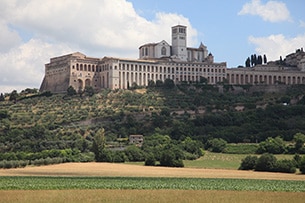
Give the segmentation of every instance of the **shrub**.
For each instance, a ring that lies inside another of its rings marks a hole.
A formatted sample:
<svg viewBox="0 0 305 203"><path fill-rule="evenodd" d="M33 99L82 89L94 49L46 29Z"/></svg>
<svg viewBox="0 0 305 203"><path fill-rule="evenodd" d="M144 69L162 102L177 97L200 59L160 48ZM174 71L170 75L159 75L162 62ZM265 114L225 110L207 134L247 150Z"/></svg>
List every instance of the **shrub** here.
<svg viewBox="0 0 305 203"><path fill-rule="evenodd" d="M261 142L258 147L257 152L259 154L265 153L280 154L285 152L285 144L282 138L279 137L273 138L270 137L266 139L266 141Z"/></svg>
<svg viewBox="0 0 305 203"><path fill-rule="evenodd" d="M226 147L227 143L224 139L220 138L215 138L211 140L208 140L208 141L206 145L207 149L212 152L223 152Z"/></svg>
<svg viewBox="0 0 305 203"><path fill-rule="evenodd" d="M242 170L251 170L255 169L258 159L257 156L246 156L242 161L240 166L239 169Z"/></svg>
<svg viewBox="0 0 305 203"><path fill-rule="evenodd" d="M274 169L275 172L293 173L297 172L296 171L296 162L293 160L289 160L285 159L283 160L278 160L276 163L276 165Z"/></svg>
<svg viewBox="0 0 305 203"><path fill-rule="evenodd" d="M269 154L268 153L261 155L258 159L255 168L256 171L273 171L276 165L277 160L276 158L273 154Z"/></svg>
<svg viewBox="0 0 305 203"><path fill-rule="evenodd" d="M302 174L305 174L305 156L302 156L302 157L299 164L299 168Z"/></svg>
<svg viewBox="0 0 305 203"><path fill-rule="evenodd" d="M184 167L184 165L182 159L177 157L173 151L174 150L164 150L161 156L160 163L161 166L178 167Z"/></svg>
<svg viewBox="0 0 305 203"><path fill-rule="evenodd" d="M145 162L145 166L155 166L156 162L155 156L152 154L148 154L146 157Z"/></svg>

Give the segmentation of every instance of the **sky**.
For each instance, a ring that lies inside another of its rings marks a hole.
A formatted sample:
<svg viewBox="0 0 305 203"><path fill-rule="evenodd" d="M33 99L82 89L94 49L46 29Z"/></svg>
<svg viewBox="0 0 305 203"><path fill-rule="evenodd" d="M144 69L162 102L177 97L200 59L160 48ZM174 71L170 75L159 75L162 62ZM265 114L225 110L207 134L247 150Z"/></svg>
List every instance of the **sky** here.
<svg viewBox="0 0 305 203"><path fill-rule="evenodd" d="M245 64L246 58L252 54L262 55L266 54L268 61L277 60L300 48L305 48L305 0L233 0L229 1L215 0L92 0L0 0L0 93L9 93L15 90L19 92L27 88L39 88L44 76L44 65L49 62L50 58L75 52L81 52L87 56L101 58L105 56L138 59L138 47L147 43L158 42L165 40L171 45L171 26L179 25L187 25L187 47L199 47L201 41L214 56L215 62L227 62L227 67L232 68Z"/></svg>

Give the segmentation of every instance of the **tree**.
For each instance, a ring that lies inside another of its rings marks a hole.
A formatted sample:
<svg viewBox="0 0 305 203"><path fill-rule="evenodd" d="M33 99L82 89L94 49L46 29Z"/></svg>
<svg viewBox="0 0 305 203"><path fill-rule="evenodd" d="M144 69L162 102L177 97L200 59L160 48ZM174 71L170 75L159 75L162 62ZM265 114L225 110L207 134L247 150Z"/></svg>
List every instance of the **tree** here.
<svg viewBox="0 0 305 203"><path fill-rule="evenodd" d="M15 90L13 90L10 95L9 100L10 101L15 101L16 102L18 95L17 91Z"/></svg>
<svg viewBox="0 0 305 203"><path fill-rule="evenodd" d="M255 169L255 167L257 163L258 159L257 156L246 156L242 161L240 166L239 169L242 170L251 170Z"/></svg>
<svg viewBox="0 0 305 203"><path fill-rule="evenodd" d="M258 149L257 148L257 153L261 154L263 153L267 153L280 154L285 152L285 144L282 138L278 137L274 138L269 137L266 139L267 140L260 143Z"/></svg>
<svg viewBox="0 0 305 203"><path fill-rule="evenodd" d="M173 149L168 149L163 151L160 159L160 164L161 166L176 167L184 167L184 165L182 159L178 156L175 153Z"/></svg>
<svg viewBox="0 0 305 203"><path fill-rule="evenodd" d="M0 101L5 101L5 98L2 92L0 96Z"/></svg>
<svg viewBox="0 0 305 203"><path fill-rule="evenodd" d="M104 155L107 155L105 149L106 144L105 137L105 133L104 128L102 128L97 131L94 137L92 148L92 150L95 155L95 160L98 162L106 161L107 156Z"/></svg>
<svg viewBox="0 0 305 203"><path fill-rule="evenodd" d="M200 76L200 83L205 84L209 83L208 82L207 78Z"/></svg>
<svg viewBox="0 0 305 203"><path fill-rule="evenodd" d="M277 161L276 157L272 154L269 154L268 153L261 155L258 159L255 168L256 171L273 171L275 169Z"/></svg>
<svg viewBox="0 0 305 203"><path fill-rule="evenodd" d="M258 55L257 62L257 64L261 65L262 63L262 56L260 55Z"/></svg>
<svg viewBox="0 0 305 203"><path fill-rule="evenodd" d="M267 64L267 58L265 54L264 53L263 60L264 64Z"/></svg>
<svg viewBox="0 0 305 203"><path fill-rule="evenodd" d="M67 90L67 94L68 96L72 96L77 94L76 90L71 86L69 86Z"/></svg>
<svg viewBox="0 0 305 203"><path fill-rule="evenodd" d="M302 174L305 174L305 156L303 156L300 161L299 166L299 168Z"/></svg>
<svg viewBox="0 0 305 203"><path fill-rule="evenodd" d="M301 148L304 147L305 139L305 135L301 133L296 133L294 136L293 140L295 141L295 146L296 152L300 151Z"/></svg>
<svg viewBox="0 0 305 203"><path fill-rule="evenodd" d="M168 78L166 79L165 79L164 83L164 87L170 89L174 88L175 86L174 81Z"/></svg>
<svg viewBox="0 0 305 203"><path fill-rule="evenodd" d="M92 86L86 86L85 89L85 94L90 97L94 95L94 90Z"/></svg>
<svg viewBox="0 0 305 203"><path fill-rule="evenodd" d="M245 67L250 67L250 58L249 56L245 62Z"/></svg>
<svg viewBox="0 0 305 203"><path fill-rule="evenodd" d="M224 139L220 138L215 138L211 140L208 140L207 145L206 143L206 147L209 151L214 152L223 152L226 147L227 143Z"/></svg>
<svg viewBox="0 0 305 203"><path fill-rule="evenodd" d="M149 80L148 83L148 87L155 87L156 84L155 83L153 80Z"/></svg>

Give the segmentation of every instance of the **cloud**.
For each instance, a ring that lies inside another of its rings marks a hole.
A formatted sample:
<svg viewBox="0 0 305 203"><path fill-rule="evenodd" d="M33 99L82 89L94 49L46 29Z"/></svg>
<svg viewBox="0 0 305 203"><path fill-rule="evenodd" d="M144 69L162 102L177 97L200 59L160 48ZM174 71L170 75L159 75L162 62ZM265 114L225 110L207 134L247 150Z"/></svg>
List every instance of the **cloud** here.
<svg viewBox="0 0 305 203"><path fill-rule="evenodd" d="M301 20L299 20L299 26L303 28L305 28L305 22Z"/></svg>
<svg viewBox="0 0 305 203"><path fill-rule="evenodd" d="M64 45L53 45L42 41L38 39L31 39L31 40L3 54L0 54L0 65L1 71L0 84L0 92L10 92L13 90L17 90L19 91L28 87L31 88L39 88L41 82L44 74L44 64L48 62L50 57L52 57L63 54L66 54L72 51L70 48Z"/></svg>
<svg viewBox="0 0 305 203"><path fill-rule="evenodd" d="M292 38L288 38L281 34L277 34L279 35L271 35L267 37L256 37L250 36L248 41L256 46L256 52L261 55L266 54L268 61L270 61L279 60L279 59L281 55L284 59L286 55L287 55L293 52L297 49L301 48L303 48L299 46L305 45L305 34L297 36Z"/></svg>
<svg viewBox="0 0 305 203"><path fill-rule="evenodd" d="M44 64L48 62L50 57L58 56L68 51L71 52L79 51L89 56L96 57L101 57L106 56L136 58L138 57L138 47L143 44L153 42L158 42L164 39L170 43L171 35L171 26L176 25L178 23L188 26L188 46L200 46L197 43L197 32L191 25L188 19L181 15L161 12L155 14L155 18L149 21L138 14L131 3L125 0L91 0L90 2L83 0L69 0L63 1L45 0L42 4L40 0L20 0L16 1L4 0L0 2L0 29L1 31L0 38L2 42L0 42L0 69L1 73L0 80L1 86L0 92L3 91L4 85L15 87L37 87L38 89L43 76Z"/></svg>
<svg viewBox="0 0 305 203"><path fill-rule="evenodd" d="M285 4L285 3L280 2L276 1L269 1L265 4L262 4L260 0L253 0L249 3L244 4L241 10L239 11L238 15L248 15L246 14L253 15L257 15L261 17L264 21L275 22L287 21L291 21L292 17L291 19L290 13Z"/></svg>

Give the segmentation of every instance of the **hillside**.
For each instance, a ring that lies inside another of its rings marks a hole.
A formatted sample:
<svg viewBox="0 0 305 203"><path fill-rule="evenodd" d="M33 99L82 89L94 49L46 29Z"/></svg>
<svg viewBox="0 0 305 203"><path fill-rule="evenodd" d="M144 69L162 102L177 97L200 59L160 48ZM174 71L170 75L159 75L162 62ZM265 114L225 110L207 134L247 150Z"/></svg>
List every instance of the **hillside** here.
<svg viewBox="0 0 305 203"><path fill-rule="evenodd" d="M173 140L183 140L186 136L204 143L211 138L224 138L228 143L249 142L259 142L271 137L281 136L285 141L291 141L296 132L305 132L304 86L292 86L283 91L266 93L259 91L251 91L249 86L234 87L225 85L221 88L203 84L184 84L177 86L164 86L145 89L121 90L104 90L91 96L83 95L70 96L61 94L43 96L45 95L33 94L19 96L16 102L6 100L0 103L1 120L0 133L0 152L24 151L29 152L38 152L43 150L76 148L82 152L90 151L94 134L99 128L104 128L108 145L118 145L118 138L126 138L131 134L141 134L148 136L157 133L170 136Z"/></svg>

